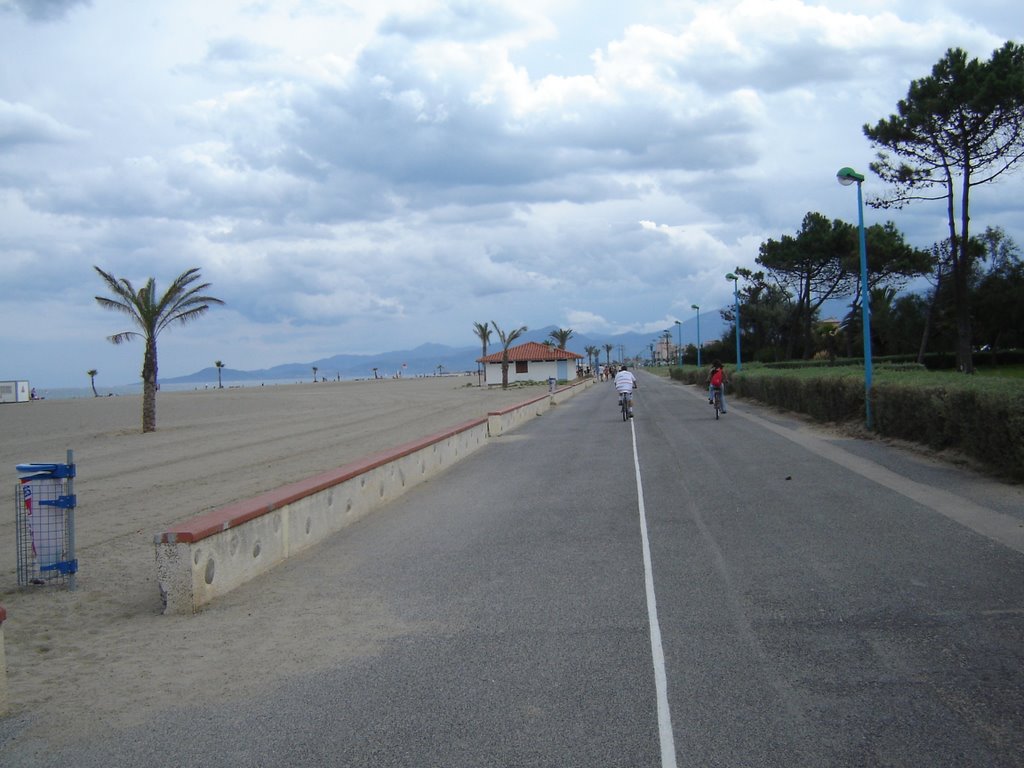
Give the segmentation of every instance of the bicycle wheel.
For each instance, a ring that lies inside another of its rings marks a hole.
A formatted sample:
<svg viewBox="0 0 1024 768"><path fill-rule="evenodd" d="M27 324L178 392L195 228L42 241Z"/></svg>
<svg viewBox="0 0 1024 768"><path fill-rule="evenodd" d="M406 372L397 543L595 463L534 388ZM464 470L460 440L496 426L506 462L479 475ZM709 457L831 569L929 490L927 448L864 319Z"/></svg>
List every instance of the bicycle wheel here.
<svg viewBox="0 0 1024 768"><path fill-rule="evenodd" d="M628 421L629 416L628 413L629 409L629 405L627 399L623 396L621 399L621 405L622 417L623 421Z"/></svg>
<svg viewBox="0 0 1024 768"><path fill-rule="evenodd" d="M717 421L719 419L719 415L721 411L722 406L721 397L721 393L720 389L716 389L714 393L714 403L715 417Z"/></svg>

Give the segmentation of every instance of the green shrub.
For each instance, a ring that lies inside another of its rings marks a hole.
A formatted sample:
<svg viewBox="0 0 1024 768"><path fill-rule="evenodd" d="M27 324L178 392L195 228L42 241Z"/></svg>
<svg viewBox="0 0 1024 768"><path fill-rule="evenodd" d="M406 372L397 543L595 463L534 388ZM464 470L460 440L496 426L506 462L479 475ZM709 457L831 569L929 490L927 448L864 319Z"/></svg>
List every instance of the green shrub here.
<svg viewBox="0 0 1024 768"><path fill-rule="evenodd" d="M989 473L1024 482L1024 380L1007 377L968 376L938 371L908 361L882 363L874 368L872 403L873 428L878 435L916 442L938 451L955 450L980 463ZM853 365L807 364L744 364L741 372L730 370L731 389L735 394L813 417L822 422L840 423L864 421L864 370ZM684 369L672 372L673 378L700 386L707 386L707 370Z"/></svg>

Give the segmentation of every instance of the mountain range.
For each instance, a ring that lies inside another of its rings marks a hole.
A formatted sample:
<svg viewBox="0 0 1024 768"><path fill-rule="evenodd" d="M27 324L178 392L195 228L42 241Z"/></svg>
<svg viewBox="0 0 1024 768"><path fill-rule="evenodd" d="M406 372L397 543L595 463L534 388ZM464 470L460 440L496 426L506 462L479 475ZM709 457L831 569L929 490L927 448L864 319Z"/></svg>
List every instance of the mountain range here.
<svg viewBox="0 0 1024 768"><path fill-rule="evenodd" d="M260 381L313 380L313 367L317 368L317 378L336 379L368 378L376 375L387 378L399 373L403 376L433 375L439 372L450 373L476 371L482 350L479 344L463 347L454 347L428 342L413 349L373 354L340 354L307 362L288 363L258 370L240 370L226 367L221 370L220 379L223 383ZM582 334L574 335L566 345L567 349L583 356L586 365L586 347L595 346L601 350L601 360L606 359L605 344L612 344L611 360L620 359L620 352L628 357L650 358L650 346L662 333L626 333L599 337ZM710 314L701 317L701 337L705 342L720 338L726 327L718 314ZM211 366L188 375L163 379L163 383L210 383L218 380L217 368ZM683 344L696 342L696 317L678 327L671 327L673 344L677 344L681 330ZM531 341L543 343L557 327L550 326L523 334L513 345ZM499 352L501 347L493 337L487 353Z"/></svg>

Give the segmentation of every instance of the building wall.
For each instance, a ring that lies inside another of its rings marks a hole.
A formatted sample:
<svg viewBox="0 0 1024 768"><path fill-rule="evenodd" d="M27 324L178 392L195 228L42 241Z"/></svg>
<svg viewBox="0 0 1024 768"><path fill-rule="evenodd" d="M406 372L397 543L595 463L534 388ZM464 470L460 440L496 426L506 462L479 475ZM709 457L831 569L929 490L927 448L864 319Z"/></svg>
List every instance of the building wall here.
<svg viewBox="0 0 1024 768"><path fill-rule="evenodd" d="M516 374L516 362L509 362L508 379L509 384L520 382L546 382L548 378L553 377L559 380L573 381L576 377L575 366L575 361L528 361L526 373ZM489 386L502 384L501 363L487 363L486 381ZM568 363L572 363L571 372Z"/></svg>

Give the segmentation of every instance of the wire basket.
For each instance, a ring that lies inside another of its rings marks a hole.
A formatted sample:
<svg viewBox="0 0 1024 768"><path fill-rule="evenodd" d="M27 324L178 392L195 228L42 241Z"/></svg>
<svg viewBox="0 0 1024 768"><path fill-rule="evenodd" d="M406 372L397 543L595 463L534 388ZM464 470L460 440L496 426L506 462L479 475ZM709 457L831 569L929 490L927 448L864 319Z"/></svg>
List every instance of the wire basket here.
<svg viewBox="0 0 1024 768"><path fill-rule="evenodd" d="M19 586L58 584L67 584L73 588L77 564L74 554L74 516L75 498L70 488L74 474L74 464L53 464L49 465L19 465L19 471L32 470L32 475L21 477L15 493L16 516L17 576Z"/></svg>

